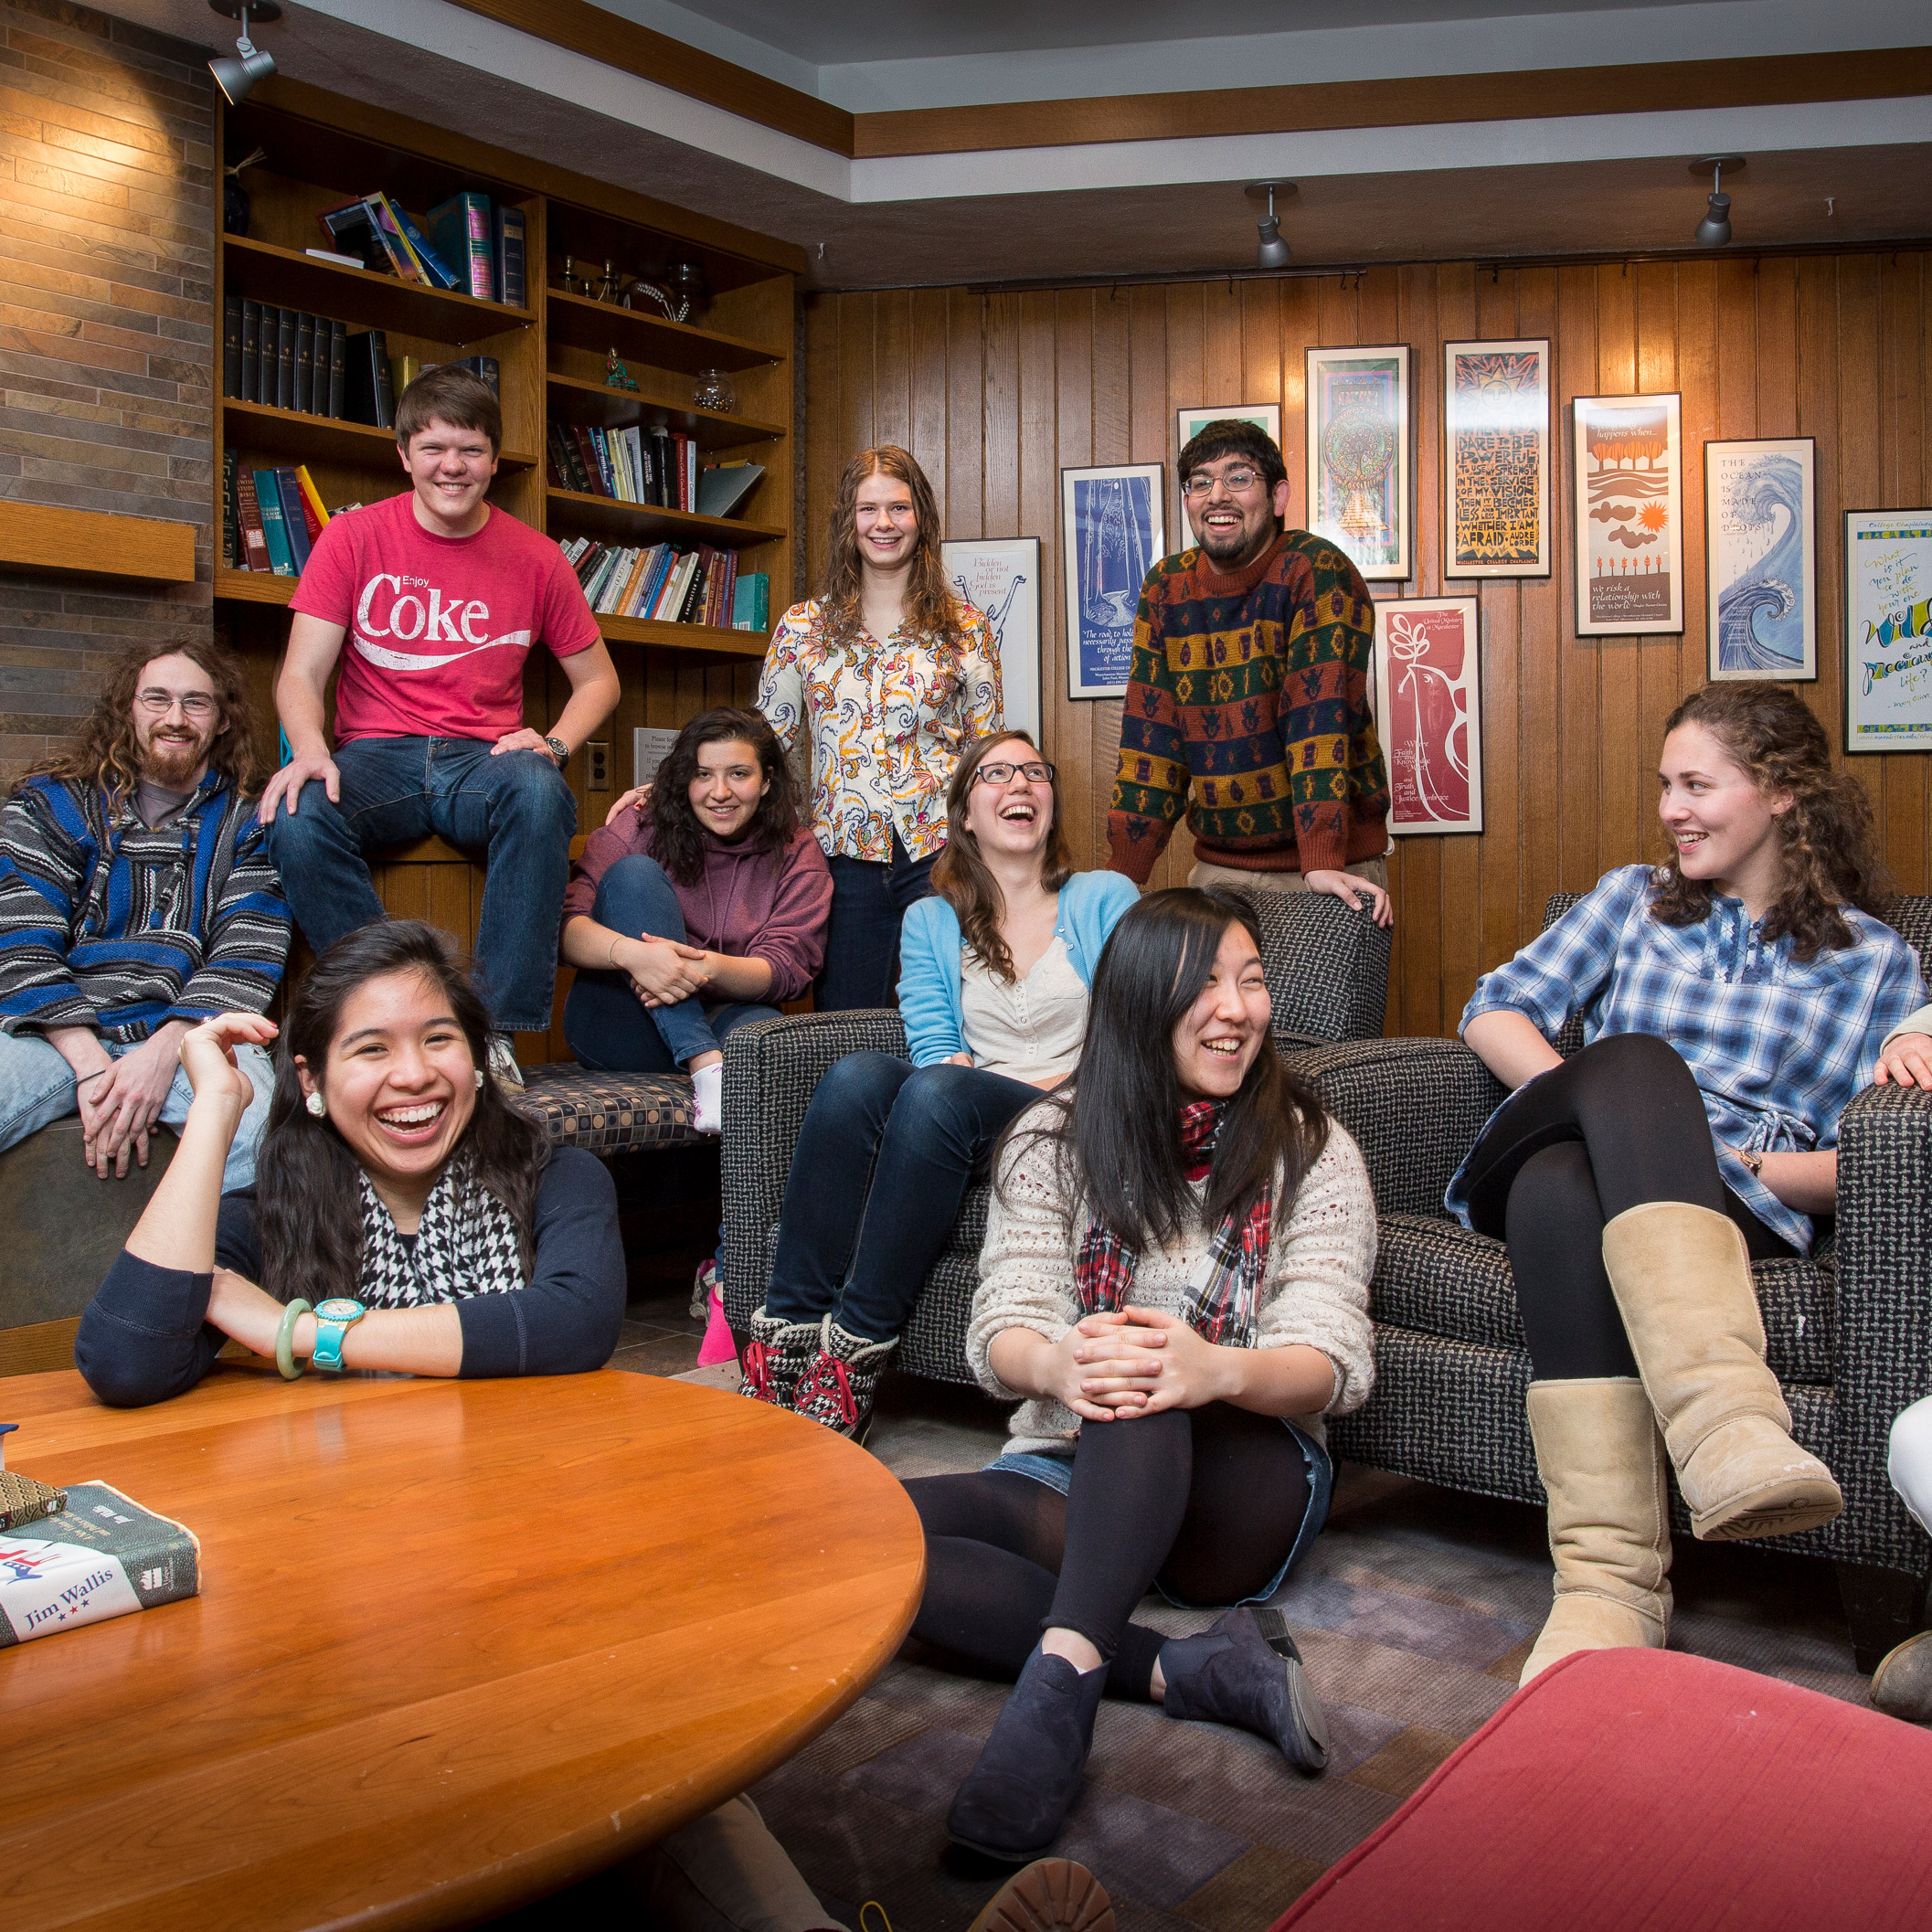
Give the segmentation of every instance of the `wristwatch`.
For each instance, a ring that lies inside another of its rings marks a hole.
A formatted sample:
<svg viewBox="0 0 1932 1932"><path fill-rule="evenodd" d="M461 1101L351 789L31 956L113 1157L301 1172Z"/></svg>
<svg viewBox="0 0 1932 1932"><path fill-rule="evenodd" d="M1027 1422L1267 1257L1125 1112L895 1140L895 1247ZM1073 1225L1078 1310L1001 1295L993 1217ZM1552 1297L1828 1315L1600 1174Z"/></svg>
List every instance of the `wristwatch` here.
<svg viewBox="0 0 1932 1932"><path fill-rule="evenodd" d="M547 736L545 741L554 759L558 770L562 769L571 754L569 748L562 739L553 736Z"/></svg>
<svg viewBox="0 0 1932 1932"><path fill-rule="evenodd" d="M368 1312L361 1302L346 1298L332 1298L316 1306L313 1311L316 1327L315 1340L311 1359L313 1367L338 1374L343 1373L342 1347L347 1330Z"/></svg>
<svg viewBox="0 0 1932 1932"><path fill-rule="evenodd" d="M1735 1150L1739 1162L1756 1177L1760 1175L1764 1156L1761 1152L1744 1150Z"/></svg>

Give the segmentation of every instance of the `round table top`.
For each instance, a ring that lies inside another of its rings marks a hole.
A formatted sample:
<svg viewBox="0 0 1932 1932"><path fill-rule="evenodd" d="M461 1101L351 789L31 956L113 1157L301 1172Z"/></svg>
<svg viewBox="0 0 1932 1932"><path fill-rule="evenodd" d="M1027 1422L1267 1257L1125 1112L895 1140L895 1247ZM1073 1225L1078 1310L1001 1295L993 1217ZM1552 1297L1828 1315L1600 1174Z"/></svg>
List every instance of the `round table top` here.
<svg viewBox="0 0 1932 1932"><path fill-rule="evenodd" d="M10 1926L245 1927L469 1924L603 1869L748 1786L838 1715L887 1661L908 1626L923 1587L923 1539L908 1498L883 1465L819 1425L719 1391L622 1372L503 1381L305 1377L224 1365L190 1395L141 1411L103 1408L71 1372L0 1381L13 1468L53 1483L105 1481L200 1538L202 1595L0 1651L0 1863Z"/></svg>

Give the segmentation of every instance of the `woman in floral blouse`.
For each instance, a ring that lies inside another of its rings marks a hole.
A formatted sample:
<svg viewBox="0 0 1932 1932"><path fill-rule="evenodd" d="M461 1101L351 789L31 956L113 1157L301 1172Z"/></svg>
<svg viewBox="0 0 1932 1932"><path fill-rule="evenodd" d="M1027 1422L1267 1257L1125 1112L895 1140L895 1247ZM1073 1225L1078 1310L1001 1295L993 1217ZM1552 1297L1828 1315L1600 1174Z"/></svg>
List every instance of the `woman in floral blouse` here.
<svg viewBox="0 0 1932 1932"><path fill-rule="evenodd" d="M962 747L1003 725L999 665L987 619L947 589L939 551L940 524L929 483L913 456L895 445L861 451L844 472L831 521L828 565L822 594L785 611L767 651L757 702L788 751L802 738L810 750L810 823L830 861L834 890L816 1003L821 1012L888 1005L896 980L898 928L907 908L932 892L928 875L945 838L947 789Z"/></svg>

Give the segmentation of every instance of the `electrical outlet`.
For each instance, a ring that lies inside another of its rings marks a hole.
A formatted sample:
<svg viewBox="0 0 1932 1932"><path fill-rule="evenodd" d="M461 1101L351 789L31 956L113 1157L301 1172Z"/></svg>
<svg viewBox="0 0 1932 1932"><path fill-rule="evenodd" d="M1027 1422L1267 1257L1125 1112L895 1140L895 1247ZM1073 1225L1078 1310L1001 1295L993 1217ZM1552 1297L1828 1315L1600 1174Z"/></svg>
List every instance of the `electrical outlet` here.
<svg viewBox="0 0 1932 1932"><path fill-rule="evenodd" d="M604 792L610 791L610 745L608 741L589 740L583 747L587 760L587 791Z"/></svg>

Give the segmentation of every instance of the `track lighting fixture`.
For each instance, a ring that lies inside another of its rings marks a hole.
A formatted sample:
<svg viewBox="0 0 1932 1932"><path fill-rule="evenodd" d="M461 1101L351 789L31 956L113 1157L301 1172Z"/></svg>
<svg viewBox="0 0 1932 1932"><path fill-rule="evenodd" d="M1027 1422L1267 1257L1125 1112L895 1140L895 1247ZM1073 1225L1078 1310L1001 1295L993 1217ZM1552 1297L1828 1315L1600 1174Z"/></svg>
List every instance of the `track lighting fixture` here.
<svg viewBox="0 0 1932 1932"><path fill-rule="evenodd" d="M1295 192L1295 183L1279 180L1265 180L1251 183L1245 191L1250 199L1258 200L1266 196L1268 211L1266 216L1258 218L1257 268L1264 270L1282 269L1288 266L1291 259L1290 246L1280 236L1274 198L1279 191L1284 197Z"/></svg>
<svg viewBox="0 0 1932 1932"><path fill-rule="evenodd" d="M220 56L209 60L208 67L216 83L229 106L239 104L260 80L277 71L273 56L254 47L249 36L250 17L258 24L279 20L282 8L273 0L207 0L212 11L229 19L239 19L241 29L234 56Z"/></svg>
<svg viewBox="0 0 1932 1932"><path fill-rule="evenodd" d="M1746 165L1742 155L1724 154L1703 157L1693 165L1693 172L1700 176L1708 170L1713 175L1713 185L1705 215L1696 228L1694 238L1699 244L1708 247L1722 247L1733 240L1730 217L1731 198L1721 187L1724 169L1730 168L1735 174Z"/></svg>

